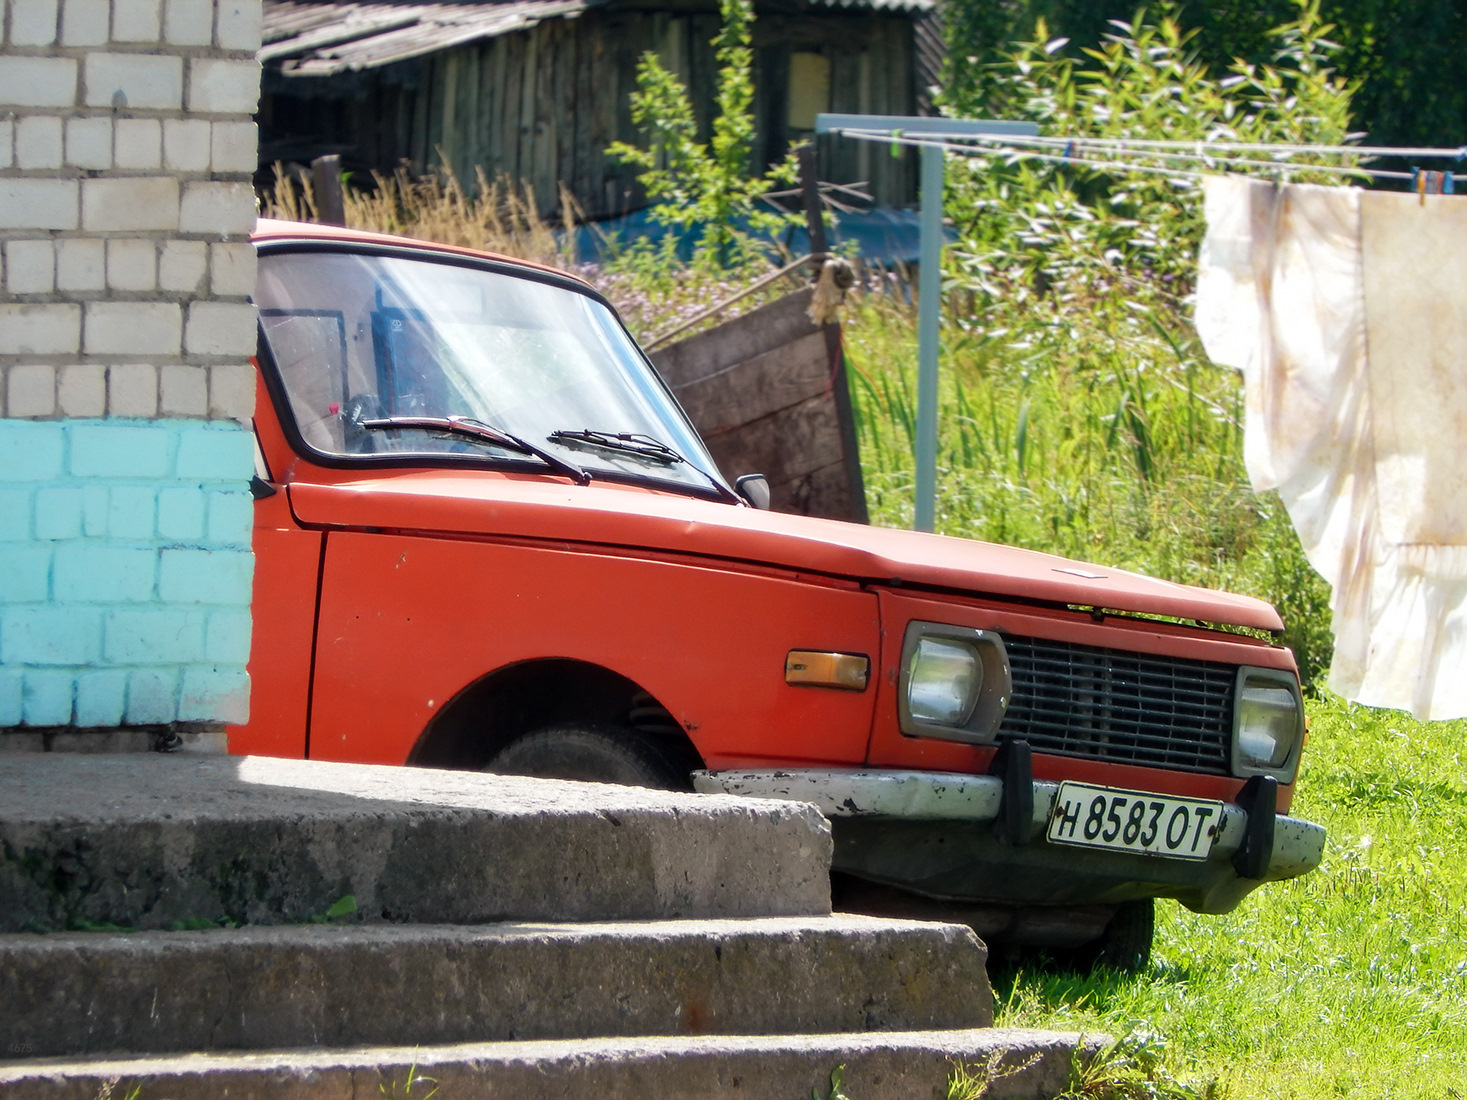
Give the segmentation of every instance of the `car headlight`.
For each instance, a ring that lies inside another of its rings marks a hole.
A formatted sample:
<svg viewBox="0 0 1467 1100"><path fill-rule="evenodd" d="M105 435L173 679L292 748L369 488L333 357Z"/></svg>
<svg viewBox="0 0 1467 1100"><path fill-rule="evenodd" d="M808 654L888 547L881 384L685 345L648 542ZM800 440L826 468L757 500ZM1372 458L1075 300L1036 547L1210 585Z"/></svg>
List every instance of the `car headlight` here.
<svg viewBox="0 0 1467 1100"><path fill-rule="evenodd" d="M1235 689L1232 747L1232 769L1235 775L1270 775L1285 783L1292 782L1297 765L1303 732L1303 709L1297 677L1286 671L1245 666L1238 671Z"/></svg>
<svg viewBox="0 0 1467 1100"><path fill-rule="evenodd" d="M1011 691L1009 667L1002 639L994 632L916 621L909 623L903 643L898 700L899 724L903 734L985 743L992 740L1006 708Z"/></svg>

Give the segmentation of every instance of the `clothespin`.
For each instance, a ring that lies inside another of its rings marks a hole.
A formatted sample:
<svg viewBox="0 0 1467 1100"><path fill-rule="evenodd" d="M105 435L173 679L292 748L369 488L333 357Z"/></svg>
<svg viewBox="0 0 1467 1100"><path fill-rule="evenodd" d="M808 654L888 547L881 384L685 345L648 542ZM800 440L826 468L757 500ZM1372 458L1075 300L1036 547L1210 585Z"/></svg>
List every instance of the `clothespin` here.
<svg viewBox="0 0 1467 1100"><path fill-rule="evenodd" d="M1452 172L1448 171L1443 174L1442 193L1450 195L1455 193L1455 177Z"/></svg>
<svg viewBox="0 0 1467 1100"><path fill-rule="evenodd" d="M1419 205L1424 206L1426 180L1422 172L1419 168L1412 168L1412 190L1419 195Z"/></svg>
<svg viewBox="0 0 1467 1100"><path fill-rule="evenodd" d="M1067 142L1062 155L1062 163L1068 163L1074 151L1074 141L1072 140Z"/></svg>

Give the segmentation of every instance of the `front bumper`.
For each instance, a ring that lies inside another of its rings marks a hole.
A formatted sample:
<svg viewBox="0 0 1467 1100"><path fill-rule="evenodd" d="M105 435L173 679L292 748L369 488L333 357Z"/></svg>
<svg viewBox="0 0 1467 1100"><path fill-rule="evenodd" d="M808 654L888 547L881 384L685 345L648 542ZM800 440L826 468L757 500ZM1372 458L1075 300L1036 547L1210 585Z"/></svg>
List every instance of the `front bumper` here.
<svg viewBox="0 0 1467 1100"><path fill-rule="evenodd" d="M1298 876L1320 865L1326 832L1320 826L1284 815L1274 815L1271 845L1258 865L1266 868L1261 877L1245 877L1237 871L1238 853L1250 834L1248 811L1237 804L1224 804L1222 821L1207 860L1186 860L1141 853L1110 851L1049 843L1044 836L1060 784L1048 781L1024 781L1033 799L1027 828L1014 828L1012 809L1005 815L1005 780L997 776L913 771L851 771L806 769L704 771L693 773L696 790L813 803L831 820L835 841L834 870L935 898L1000 905L1047 906L1109 904L1147 897L1168 897L1204 914L1228 912L1261 883ZM1012 806L1026 800L1010 796Z"/></svg>

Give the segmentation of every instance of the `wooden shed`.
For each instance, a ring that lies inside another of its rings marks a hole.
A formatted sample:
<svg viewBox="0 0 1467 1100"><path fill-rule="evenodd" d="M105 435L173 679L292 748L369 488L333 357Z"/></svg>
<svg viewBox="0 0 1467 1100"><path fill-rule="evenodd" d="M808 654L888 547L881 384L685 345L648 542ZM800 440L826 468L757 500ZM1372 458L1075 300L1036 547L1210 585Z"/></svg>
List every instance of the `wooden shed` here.
<svg viewBox="0 0 1467 1100"><path fill-rule="evenodd" d="M558 183L567 184L589 218L616 216L644 206L633 171L605 156L612 141L637 141L629 110L638 59L649 49L683 79L705 138L713 108L716 71L712 42L721 25L715 0L464 0L448 3L264 0L263 90L259 116L262 166L338 153L346 169L392 171L405 159L420 167L446 160L467 180L475 167L532 184L543 215L558 207ZM925 110L940 58L934 0L755 0L754 62L756 129L755 168L782 159L790 145L809 136L816 111L909 115ZM915 158L866 143L821 138L820 175L836 183L867 181L879 205L905 205L916 198Z"/></svg>

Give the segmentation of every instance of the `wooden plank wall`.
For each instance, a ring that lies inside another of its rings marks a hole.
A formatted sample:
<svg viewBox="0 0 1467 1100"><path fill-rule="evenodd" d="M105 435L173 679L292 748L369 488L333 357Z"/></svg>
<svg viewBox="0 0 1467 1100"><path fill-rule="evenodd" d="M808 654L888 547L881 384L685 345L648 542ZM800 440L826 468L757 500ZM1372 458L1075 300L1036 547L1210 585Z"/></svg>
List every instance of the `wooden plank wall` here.
<svg viewBox="0 0 1467 1100"><path fill-rule="evenodd" d="M466 182L481 164L489 175L531 182L543 216L559 206L558 184L566 182L589 218L614 216L645 206L631 170L610 160L604 150L613 140L637 141L630 108L637 62L645 51L656 51L690 88L701 133L706 139L715 92L716 69L711 41L720 29L717 14L658 11L590 11L573 20L553 19L533 28L382 69L330 78L271 78L265 108L266 128L329 135L330 152L342 151L346 165L391 172L404 157L419 166L439 163L439 150ZM795 50L823 50L832 60L832 111L911 114L915 106L911 21L906 17L862 12L819 15L761 15L755 24L756 162L782 159L789 144L804 135L788 133L785 124L789 53ZM821 176L838 183L869 180L878 202L900 206L915 199L915 158L896 158L866 143L821 138Z"/></svg>
<svg viewBox="0 0 1467 1100"><path fill-rule="evenodd" d="M708 445L721 471L731 480L748 473L763 473L769 481L774 510L845 520L866 520L858 454L847 453L843 440L855 436L842 430L824 332L806 316L812 291L806 289L654 353L651 358Z"/></svg>

